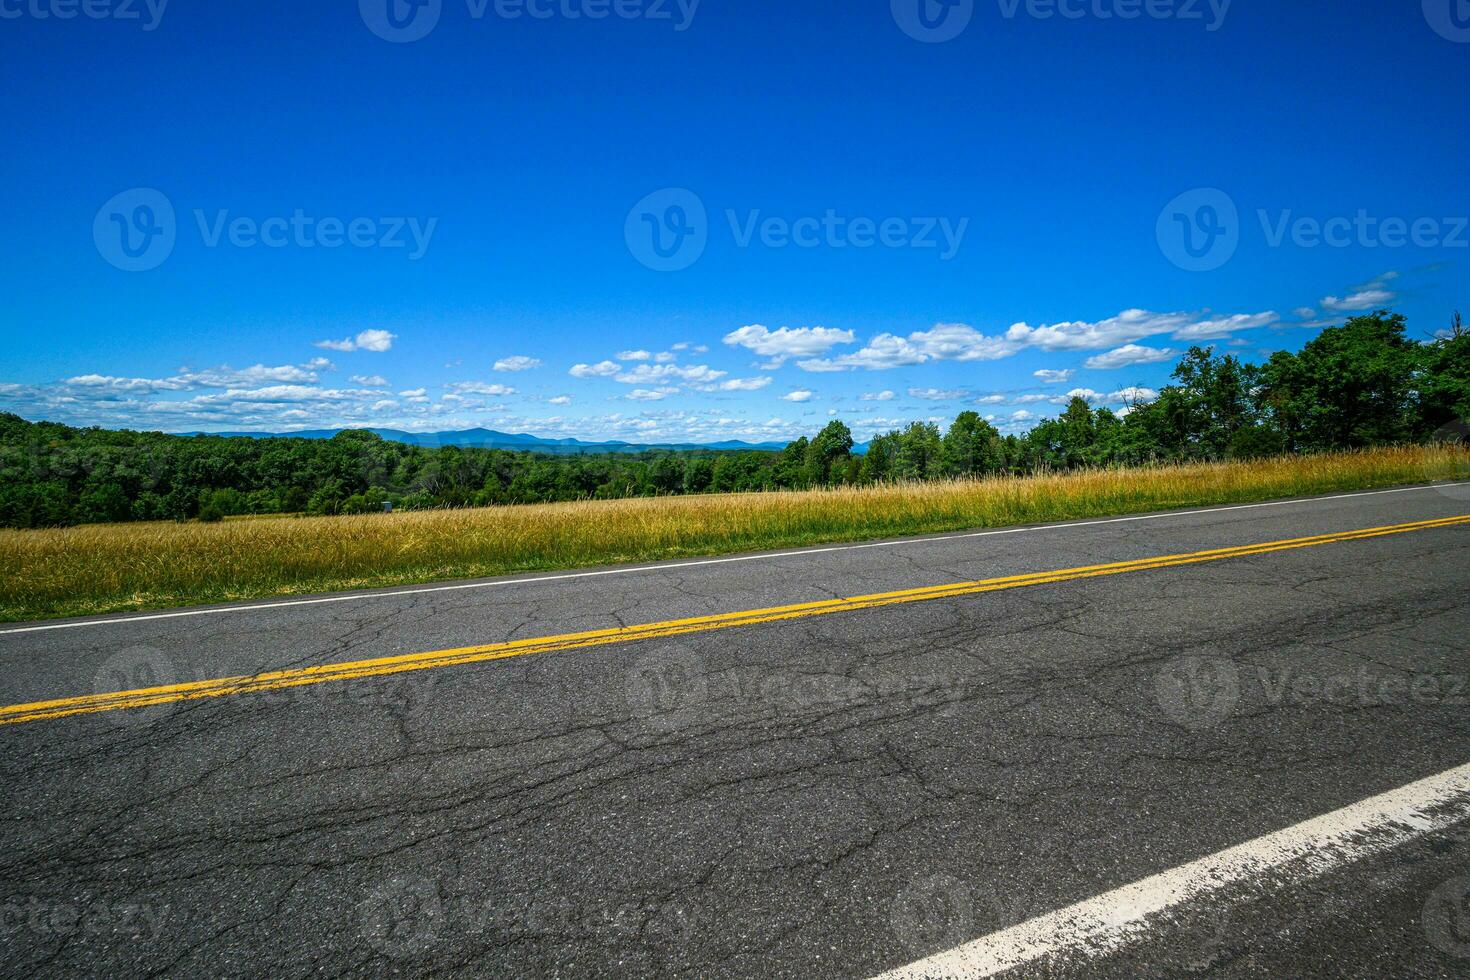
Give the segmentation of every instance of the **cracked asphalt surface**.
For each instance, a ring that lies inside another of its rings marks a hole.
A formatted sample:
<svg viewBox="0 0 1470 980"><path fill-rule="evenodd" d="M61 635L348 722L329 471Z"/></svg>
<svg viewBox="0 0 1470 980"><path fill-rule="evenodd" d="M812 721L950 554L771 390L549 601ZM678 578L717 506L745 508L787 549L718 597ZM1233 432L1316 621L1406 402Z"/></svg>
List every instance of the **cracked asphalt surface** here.
<svg viewBox="0 0 1470 980"><path fill-rule="evenodd" d="M1470 528L1455 527L1237 559L496 662L2 727L5 847L0 853L0 971L7 975L166 975L869 976L1470 760ZM1470 514L1470 487L1423 490L849 549L538 582L509 579L478 589L359 600L0 635L0 704L487 643ZM1187 911L1137 945L1101 960L1038 966L1045 975L1463 976L1470 968L1470 920L1456 881L1470 874L1470 835L1455 830L1336 872L1305 887Z"/></svg>

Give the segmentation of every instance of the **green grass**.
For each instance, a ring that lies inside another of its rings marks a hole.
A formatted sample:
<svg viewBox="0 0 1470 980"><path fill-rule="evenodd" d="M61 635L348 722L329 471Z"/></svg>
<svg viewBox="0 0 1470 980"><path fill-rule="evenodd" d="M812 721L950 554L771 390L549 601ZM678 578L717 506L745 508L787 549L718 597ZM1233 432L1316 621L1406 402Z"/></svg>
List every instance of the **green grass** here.
<svg viewBox="0 0 1470 980"><path fill-rule="evenodd" d="M785 493L694 496L322 518L288 517L216 523L103 525L40 531L0 531L0 622L148 609L536 571L709 555L1255 501L1470 477L1470 455L1461 447L1405 447L1259 461L1103 470L1064 474Z"/></svg>

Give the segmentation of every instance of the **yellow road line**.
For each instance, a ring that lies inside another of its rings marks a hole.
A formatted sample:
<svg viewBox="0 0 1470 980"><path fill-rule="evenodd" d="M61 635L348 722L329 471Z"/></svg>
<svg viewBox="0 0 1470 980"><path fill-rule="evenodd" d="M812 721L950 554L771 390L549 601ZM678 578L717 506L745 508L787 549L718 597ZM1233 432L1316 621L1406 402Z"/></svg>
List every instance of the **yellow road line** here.
<svg viewBox="0 0 1470 980"><path fill-rule="evenodd" d="M522 640L277 671L134 690L94 694L0 707L0 726L86 714L387 675L523 656L616 644L997 591L1222 560L1468 524L1470 515L1460 516L1226 548L881 593Z"/></svg>

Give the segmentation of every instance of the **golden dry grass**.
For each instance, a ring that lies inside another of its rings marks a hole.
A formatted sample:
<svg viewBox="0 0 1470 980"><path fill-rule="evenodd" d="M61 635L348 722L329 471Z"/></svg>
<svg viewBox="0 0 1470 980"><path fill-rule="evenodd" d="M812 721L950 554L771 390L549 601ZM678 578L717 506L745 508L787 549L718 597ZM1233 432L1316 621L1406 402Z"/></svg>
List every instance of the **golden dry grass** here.
<svg viewBox="0 0 1470 980"><path fill-rule="evenodd" d="M1470 469L1470 456L1461 447L1407 447L1249 462L1201 464L802 492L660 498L322 518L291 517L219 523L105 525L42 531L0 531L0 620L19 620L183 605L734 552L1115 515L1463 478Z"/></svg>

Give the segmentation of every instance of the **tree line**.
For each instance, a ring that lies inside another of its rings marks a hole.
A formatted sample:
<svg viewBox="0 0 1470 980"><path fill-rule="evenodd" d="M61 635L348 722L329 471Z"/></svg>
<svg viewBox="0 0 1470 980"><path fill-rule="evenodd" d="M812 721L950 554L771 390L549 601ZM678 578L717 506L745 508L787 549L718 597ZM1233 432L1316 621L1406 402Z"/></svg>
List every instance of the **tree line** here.
<svg viewBox="0 0 1470 980"><path fill-rule="evenodd" d="M719 492L744 492L1047 471L1138 463L1247 458L1423 441L1470 417L1470 339L1456 315L1450 329L1424 342L1409 338L1403 316L1381 310L1324 331L1296 353L1275 352L1264 365L1247 363L1227 353L1196 347L1186 353L1157 399L1118 413L1074 397L1058 417L1042 421L1024 435L1003 435L977 412L962 412L945 430L925 421L877 437L860 453L846 424L835 419L812 438L800 438L779 452L649 451L644 453L561 456L493 449L415 446L386 441L371 432L345 431L329 440L195 436L76 428L0 413L0 527L33 528L101 522L202 519L285 513L336 514L380 511L389 503L402 510Z"/></svg>

